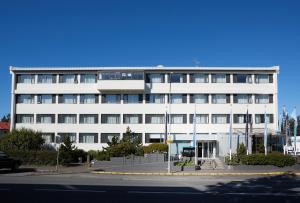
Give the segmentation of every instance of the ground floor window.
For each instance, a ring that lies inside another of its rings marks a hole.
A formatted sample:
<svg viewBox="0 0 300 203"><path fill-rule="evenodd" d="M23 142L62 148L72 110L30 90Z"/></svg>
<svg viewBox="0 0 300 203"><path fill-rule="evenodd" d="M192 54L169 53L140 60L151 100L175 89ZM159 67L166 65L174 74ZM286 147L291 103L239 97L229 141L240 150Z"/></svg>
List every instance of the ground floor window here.
<svg viewBox="0 0 300 203"><path fill-rule="evenodd" d="M164 141L164 136L166 136L162 133L146 133L145 136L145 143L163 143Z"/></svg>
<svg viewBox="0 0 300 203"><path fill-rule="evenodd" d="M118 137L118 138L120 137L120 133L101 133L101 143L107 143L112 141L113 137Z"/></svg>
<svg viewBox="0 0 300 203"><path fill-rule="evenodd" d="M55 134L53 133L42 133L42 137L45 141L45 144L49 144L54 142L54 140Z"/></svg>

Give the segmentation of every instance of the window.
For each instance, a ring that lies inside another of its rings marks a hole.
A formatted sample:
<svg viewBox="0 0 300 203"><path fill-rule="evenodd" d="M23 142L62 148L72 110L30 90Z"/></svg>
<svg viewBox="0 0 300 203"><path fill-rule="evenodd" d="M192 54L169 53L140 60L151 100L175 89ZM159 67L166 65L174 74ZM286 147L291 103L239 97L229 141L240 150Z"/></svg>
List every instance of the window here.
<svg viewBox="0 0 300 203"><path fill-rule="evenodd" d="M187 95L185 94L171 94L171 103L174 104L187 103Z"/></svg>
<svg viewBox="0 0 300 203"><path fill-rule="evenodd" d="M258 94L260 95L255 95L255 103L258 104L264 104L273 103L273 96L271 93L270 95L266 94Z"/></svg>
<svg viewBox="0 0 300 203"><path fill-rule="evenodd" d="M165 115L163 114L146 114L145 119L146 123L149 124L164 124L165 122Z"/></svg>
<svg viewBox="0 0 300 203"><path fill-rule="evenodd" d="M164 136L166 136L162 133L146 133L145 136L145 143L163 143L164 141Z"/></svg>
<svg viewBox="0 0 300 203"><path fill-rule="evenodd" d="M174 124L185 124L187 123L187 119L186 114L171 114L171 123Z"/></svg>
<svg viewBox="0 0 300 203"><path fill-rule="evenodd" d="M55 123L55 114L37 114L36 122L38 123L47 124Z"/></svg>
<svg viewBox="0 0 300 203"><path fill-rule="evenodd" d="M78 83L77 76L77 74L63 74L59 75L59 83L64 83L71 84Z"/></svg>
<svg viewBox="0 0 300 203"><path fill-rule="evenodd" d="M243 104L251 104L252 102L252 95L250 94L240 94L236 95L233 95L234 103Z"/></svg>
<svg viewBox="0 0 300 203"><path fill-rule="evenodd" d="M215 124L225 124L230 123L230 115L228 114L212 114L212 123Z"/></svg>
<svg viewBox="0 0 300 203"><path fill-rule="evenodd" d="M58 123L69 124L76 124L77 122L77 115L75 114L59 114L58 117Z"/></svg>
<svg viewBox="0 0 300 203"><path fill-rule="evenodd" d="M243 124L246 123L247 119L247 114L234 114L233 117L233 123L239 124ZM252 115L250 114L248 114L248 123L251 123L252 117Z"/></svg>
<svg viewBox="0 0 300 203"><path fill-rule="evenodd" d="M207 114L196 114L196 124L208 124L209 122L209 115ZM193 124L194 122L194 114L190 114L190 123Z"/></svg>
<svg viewBox="0 0 300 203"><path fill-rule="evenodd" d="M37 98L37 103L40 104L52 104L56 103L56 95L46 94L42 94L44 95L38 95Z"/></svg>
<svg viewBox="0 0 300 203"><path fill-rule="evenodd" d="M17 75L17 83L32 84L36 83L35 82L35 75L31 74L20 74L22 75Z"/></svg>
<svg viewBox="0 0 300 203"><path fill-rule="evenodd" d="M126 104L133 103L143 103L143 95L141 94L124 94L123 96L123 100L125 101L122 101Z"/></svg>
<svg viewBox="0 0 300 203"><path fill-rule="evenodd" d="M255 122L256 124L260 124L265 123L265 114L256 114L255 117ZM272 123L274 122L274 118L273 114L267 114L266 117L267 123Z"/></svg>
<svg viewBox="0 0 300 203"><path fill-rule="evenodd" d="M230 74L212 74L212 83L230 83Z"/></svg>
<svg viewBox="0 0 300 203"><path fill-rule="evenodd" d="M34 123L34 115L32 114L17 114L16 119L16 123L21 123L28 124L32 123L30 124Z"/></svg>
<svg viewBox="0 0 300 203"><path fill-rule="evenodd" d="M146 83L164 83L165 81L165 75L163 74L156 74L152 73L154 74L146 74Z"/></svg>
<svg viewBox="0 0 300 203"><path fill-rule="evenodd" d="M123 123L126 124L139 124L143 123L142 118L142 114L124 114L123 117Z"/></svg>
<svg viewBox="0 0 300 203"><path fill-rule="evenodd" d="M42 137L45 141L46 144L54 143L54 141L55 133L42 133Z"/></svg>
<svg viewBox="0 0 300 203"><path fill-rule="evenodd" d="M102 80L144 80L144 73L142 72L103 72L99 74L99 79Z"/></svg>
<svg viewBox="0 0 300 203"><path fill-rule="evenodd" d="M58 137L59 136L57 140L56 139L56 143L60 143L64 141L67 137L69 137L71 142L74 143L76 143L76 133L58 133Z"/></svg>
<svg viewBox="0 0 300 203"><path fill-rule="evenodd" d="M77 104L77 95L71 94L67 94L63 95L59 95L58 99L58 103L69 104Z"/></svg>
<svg viewBox="0 0 300 203"><path fill-rule="evenodd" d="M190 103L204 104L208 103L208 94L190 94Z"/></svg>
<svg viewBox="0 0 300 203"><path fill-rule="evenodd" d="M194 74L190 74L190 83L208 83L209 81L209 76L208 74L196 73Z"/></svg>
<svg viewBox="0 0 300 203"><path fill-rule="evenodd" d="M36 82L43 84L49 84L56 83L56 75L50 74L38 74L38 81Z"/></svg>
<svg viewBox="0 0 300 203"><path fill-rule="evenodd" d="M80 96L80 104L94 104L98 103L98 95L90 94L83 94L81 95Z"/></svg>
<svg viewBox="0 0 300 203"><path fill-rule="evenodd" d="M262 84L269 83L273 83L273 75L271 74L259 74L255 75L255 83Z"/></svg>
<svg viewBox="0 0 300 203"><path fill-rule="evenodd" d="M106 124L120 124L120 114L102 114L101 119L101 123Z"/></svg>
<svg viewBox="0 0 300 203"><path fill-rule="evenodd" d="M116 104L121 102L121 95L113 94L103 94L102 97L102 103Z"/></svg>
<svg viewBox="0 0 300 203"><path fill-rule="evenodd" d="M114 137L118 139L119 141L120 135L119 133L101 133L101 143L105 143L112 142L112 140Z"/></svg>
<svg viewBox="0 0 300 203"><path fill-rule="evenodd" d="M23 94L21 95L17 95L17 103L28 104L34 104L34 95L27 94Z"/></svg>
<svg viewBox="0 0 300 203"><path fill-rule="evenodd" d="M146 103L152 103L161 104L165 103L165 95L163 94L146 94Z"/></svg>
<svg viewBox="0 0 300 203"><path fill-rule="evenodd" d="M79 143L98 143L98 133L79 133Z"/></svg>
<svg viewBox="0 0 300 203"><path fill-rule="evenodd" d="M80 114L79 119L79 123L82 124L97 124L98 122L98 114Z"/></svg>
<svg viewBox="0 0 300 203"><path fill-rule="evenodd" d="M233 82L236 83L252 83L252 75L250 74L234 74L233 77Z"/></svg>
<svg viewBox="0 0 300 203"><path fill-rule="evenodd" d="M95 74L81 74L80 77L80 83L96 83L97 79L97 75Z"/></svg>
<svg viewBox="0 0 300 203"><path fill-rule="evenodd" d="M173 74L168 74L169 78L171 75L171 83L186 83L187 81L187 74L175 73L171 73ZM170 82L170 80L167 81Z"/></svg>
<svg viewBox="0 0 300 203"><path fill-rule="evenodd" d="M123 138L127 138L126 137L133 143L136 143L141 144L142 142L142 133L139 133L131 132L130 135L129 135L125 133L123 133Z"/></svg>
<svg viewBox="0 0 300 203"><path fill-rule="evenodd" d="M212 95L212 103L215 104L223 104L230 103L230 95L228 94L216 94Z"/></svg>

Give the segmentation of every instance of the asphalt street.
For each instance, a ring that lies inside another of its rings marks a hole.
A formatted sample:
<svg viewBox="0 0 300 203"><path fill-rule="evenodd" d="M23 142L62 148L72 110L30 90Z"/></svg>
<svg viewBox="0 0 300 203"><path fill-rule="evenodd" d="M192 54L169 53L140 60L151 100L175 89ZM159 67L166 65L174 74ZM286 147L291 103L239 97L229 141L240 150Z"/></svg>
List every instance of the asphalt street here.
<svg viewBox="0 0 300 203"><path fill-rule="evenodd" d="M48 175L36 175L30 176L19 174L0 174L0 203L27 202L70 202L74 203L79 202L161 202L250 202L281 202L300 202L300 177L289 175L267 176L202 176L198 177L184 176L136 176L114 175L102 175L86 173L80 174Z"/></svg>

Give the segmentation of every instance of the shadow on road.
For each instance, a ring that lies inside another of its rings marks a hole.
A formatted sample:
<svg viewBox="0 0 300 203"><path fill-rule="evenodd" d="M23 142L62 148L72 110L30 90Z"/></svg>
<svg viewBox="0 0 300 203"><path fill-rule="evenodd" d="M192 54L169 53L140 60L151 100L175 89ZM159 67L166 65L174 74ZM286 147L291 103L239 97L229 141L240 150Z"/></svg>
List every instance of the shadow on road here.
<svg viewBox="0 0 300 203"><path fill-rule="evenodd" d="M7 169L0 169L0 174L6 174L21 173L30 172L34 172L37 170L34 168L30 167L28 168L21 168L11 171L13 170Z"/></svg>
<svg viewBox="0 0 300 203"><path fill-rule="evenodd" d="M68 183L62 184L6 184L0 183L0 192L1 202L51 202L70 202L74 203L81 202L86 202L90 203L97 202L119 202L140 202L145 203L168 202L177 203L203 202L207 203L214 202L241 202L245 203L249 202L253 203L260 202L281 202L299 202L300 194L300 181L296 176L290 175L282 175L278 176L263 177L246 179L245 181L233 181L226 183L220 183L209 185L203 190L199 190L193 187L176 187L176 183L172 186L109 186L101 185L101 179L99 179L99 185L68 185ZM157 183L164 183L162 181Z"/></svg>

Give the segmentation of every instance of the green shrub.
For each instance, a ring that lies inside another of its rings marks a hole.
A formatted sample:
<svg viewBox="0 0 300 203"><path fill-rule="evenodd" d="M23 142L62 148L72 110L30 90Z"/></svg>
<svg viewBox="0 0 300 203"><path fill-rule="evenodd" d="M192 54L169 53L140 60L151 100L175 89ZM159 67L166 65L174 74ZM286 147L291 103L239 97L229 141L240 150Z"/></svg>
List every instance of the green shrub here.
<svg viewBox="0 0 300 203"><path fill-rule="evenodd" d="M99 161L109 161L110 159L109 153L106 151L99 151L91 150L87 153L91 156L91 160L94 159L98 160Z"/></svg>
<svg viewBox="0 0 300 203"><path fill-rule="evenodd" d="M186 161L188 160L184 161L178 162L177 161L176 166L194 166L195 165L193 161Z"/></svg>
<svg viewBox="0 0 300 203"><path fill-rule="evenodd" d="M285 155L281 153L275 152L271 153L266 155L266 156L263 154L254 154L246 156L241 157L241 163L247 165L272 165L280 167L289 166L291 166L295 164L296 163L296 159L289 155Z"/></svg>
<svg viewBox="0 0 300 203"><path fill-rule="evenodd" d="M237 151L237 157L240 158L242 156L246 155L247 151L246 147L245 147L244 143L243 143L239 145Z"/></svg>
<svg viewBox="0 0 300 203"><path fill-rule="evenodd" d="M10 156L15 157L21 160L22 160L23 163L21 164L28 165L56 165L57 152L55 151L23 151L17 150L15 151L4 151Z"/></svg>
<svg viewBox="0 0 300 203"><path fill-rule="evenodd" d="M41 150L44 143L45 142L40 132L34 131L30 129L22 128L20 129L15 129L0 138L0 150L5 151L5 150L10 151L17 151L22 150L20 151L29 150Z"/></svg>
<svg viewBox="0 0 300 203"><path fill-rule="evenodd" d="M84 150L78 149L74 146L70 140L70 137L65 137L65 138L62 145L61 143L59 154L59 160L60 164L67 165L71 163L78 163L80 157L81 157L83 162L87 161L86 160L87 154Z"/></svg>
<svg viewBox="0 0 300 203"><path fill-rule="evenodd" d="M152 144L151 144L147 146L145 146L143 147L144 153L152 153L156 152L163 153L168 151L168 146L167 144L159 143L154 143Z"/></svg>
<svg viewBox="0 0 300 203"><path fill-rule="evenodd" d="M229 156L226 156L225 159L225 163L228 165L239 165L240 161L240 158L236 155L238 154L232 154L232 158L231 161Z"/></svg>

